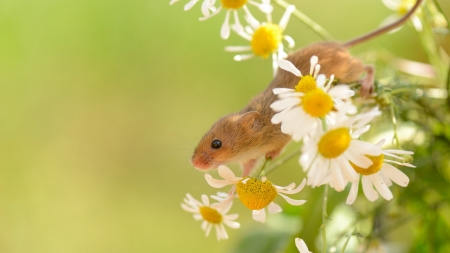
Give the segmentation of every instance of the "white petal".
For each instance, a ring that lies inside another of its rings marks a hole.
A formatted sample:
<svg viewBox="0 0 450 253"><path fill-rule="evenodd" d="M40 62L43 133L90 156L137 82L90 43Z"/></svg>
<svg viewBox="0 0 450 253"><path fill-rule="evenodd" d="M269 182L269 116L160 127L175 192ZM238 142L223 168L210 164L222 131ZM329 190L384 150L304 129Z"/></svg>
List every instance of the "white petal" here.
<svg viewBox="0 0 450 253"><path fill-rule="evenodd" d="M257 210L253 210L252 212L252 216L254 220L262 223L265 223L266 217L265 211L264 208L263 209Z"/></svg>
<svg viewBox="0 0 450 253"><path fill-rule="evenodd" d="M287 60L280 60L278 63L278 64L280 67L280 68L290 72L295 75L298 76L302 76L301 72L289 61Z"/></svg>
<svg viewBox="0 0 450 253"><path fill-rule="evenodd" d="M295 188L295 183L293 183L286 187L282 187L285 189L279 189L276 191L288 194L294 194L300 192L304 187L306 183L306 179L304 178L301 184L296 188L292 189L294 186Z"/></svg>
<svg viewBox="0 0 450 253"><path fill-rule="evenodd" d="M244 32L244 28L241 24L239 20L238 13L236 10L234 12L233 10L234 16L234 18L235 22L234 27L238 34L239 33Z"/></svg>
<svg viewBox="0 0 450 253"><path fill-rule="evenodd" d="M186 211L191 213L195 213L199 211L198 208L196 209L192 207L190 207L183 203L181 203L181 205L182 209Z"/></svg>
<svg viewBox="0 0 450 253"><path fill-rule="evenodd" d="M210 8L209 1L205 0L206 1L203 1L201 8L202 14L205 16L209 16L210 14Z"/></svg>
<svg viewBox="0 0 450 253"><path fill-rule="evenodd" d="M289 48L293 48L295 46L295 42L292 37L286 35L282 37L284 38L282 39L284 39L288 42L288 46Z"/></svg>
<svg viewBox="0 0 450 253"><path fill-rule="evenodd" d="M353 163L358 166L362 168L367 168L373 164L373 163L369 158L362 154L358 151L354 149L350 148L349 148L344 152L344 156Z"/></svg>
<svg viewBox="0 0 450 253"><path fill-rule="evenodd" d="M314 69L316 65L318 62L318 57L315 55L313 55L310 59L310 74L313 75L314 71Z"/></svg>
<svg viewBox="0 0 450 253"><path fill-rule="evenodd" d="M324 88L324 85L326 81L326 76L325 74L321 74L317 76L316 80L316 84L318 88Z"/></svg>
<svg viewBox="0 0 450 253"><path fill-rule="evenodd" d="M401 1L395 0L382 0L383 4L390 9L396 11L399 9Z"/></svg>
<svg viewBox="0 0 450 253"><path fill-rule="evenodd" d="M299 238L295 238L295 242L296 246L300 253L311 253L308 248L306 244L303 240Z"/></svg>
<svg viewBox="0 0 450 253"><path fill-rule="evenodd" d="M307 201L305 200L297 200L290 198L283 194L279 193L279 195L285 199L288 203L292 205L297 206L304 204Z"/></svg>
<svg viewBox="0 0 450 253"><path fill-rule="evenodd" d="M205 174L205 178L208 184L212 187L217 188L221 188L228 185L229 185L234 183L227 180L219 180L212 178L212 176L208 174Z"/></svg>
<svg viewBox="0 0 450 253"><path fill-rule="evenodd" d="M226 166L224 165L220 165L218 168L218 174L223 178L230 181L236 182L240 180L241 178L236 177L234 173Z"/></svg>
<svg viewBox="0 0 450 253"><path fill-rule="evenodd" d="M257 7L264 13L270 13L274 10L273 9L272 5L268 4L263 2L264 3L259 3L252 1L247 2Z"/></svg>
<svg viewBox="0 0 450 253"><path fill-rule="evenodd" d="M359 176L350 164L348 160L343 156L340 156L336 158L336 162L338 163L340 168L344 175L346 179L352 182L357 182L355 181L359 180Z"/></svg>
<svg viewBox="0 0 450 253"><path fill-rule="evenodd" d="M251 46L227 46L226 48L225 46L225 51L230 52L242 52L249 51L251 50Z"/></svg>
<svg viewBox="0 0 450 253"><path fill-rule="evenodd" d="M289 93L295 91L295 90L287 88L276 88L272 90L275 95L281 94L284 93Z"/></svg>
<svg viewBox="0 0 450 253"><path fill-rule="evenodd" d="M273 202L271 202L270 204L269 202L268 209L269 214L273 214L277 213L282 212L282 208L277 204Z"/></svg>
<svg viewBox="0 0 450 253"><path fill-rule="evenodd" d="M233 59L236 61L241 61L250 59L254 57L256 55L251 54L247 54L245 55L236 55Z"/></svg>
<svg viewBox="0 0 450 253"><path fill-rule="evenodd" d="M172 5L180 0L171 0L169 4Z"/></svg>
<svg viewBox="0 0 450 253"><path fill-rule="evenodd" d="M208 237L210 233L212 226L212 224L206 221L205 220L202 224L202 228L205 232L205 236Z"/></svg>
<svg viewBox="0 0 450 253"><path fill-rule="evenodd" d="M231 220L224 219L223 222L225 224L229 227L235 229L236 229L240 228L240 223L233 221L229 221Z"/></svg>
<svg viewBox="0 0 450 253"><path fill-rule="evenodd" d="M243 8L246 14L245 13L245 18L246 20L250 25L253 29L255 29L259 28L260 24L260 22L254 18L254 17L251 13L246 5L244 5Z"/></svg>
<svg viewBox="0 0 450 253"><path fill-rule="evenodd" d="M295 9L295 6L293 5L289 5L286 9L286 10L281 19L279 23L279 27L284 31L288 23L290 17L292 13Z"/></svg>
<svg viewBox="0 0 450 253"><path fill-rule="evenodd" d="M299 104L300 103L300 99L296 97L289 97L291 98L287 98L280 100L276 101L270 105L270 109L271 107L275 112L279 112L291 107Z"/></svg>
<svg viewBox="0 0 450 253"><path fill-rule="evenodd" d="M411 151L398 150L392 149L387 149L382 151L384 151L384 152L396 154L402 154L411 155L415 153Z"/></svg>
<svg viewBox="0 0 450 253"><path fill-rule="evenodd" d="M210 15L209 16L201 17L199 19L200 21L204 21L218 14L218 12L219 14L222 8L222 6L220 6L217 10Z"/></svg>
<svg viewBox="0 0 450 253"><path fill-rule="evenodd" d="M397 184L403 187L406 187L409 183L409 179L403 172L391 165L387 164L383 164L383 166L381 170L384 174Z"/></svg>
<svg viewBox="0 0 450 253"><path fill-rule="evenodd" d="M423 28L421 21L416 15L412 15L411 18L411 20L415 28L418 32L420 32L424 29Z"/></svg>
<svg viewBox="0 0 450 253"><path fill-rule="evenodd" d="M362 176L362 183L363 191L365 195L369 201L374 202L377 198L378 200L378 193L373 189L373 185L371 180L370 178L366 176Z"/></svg>
<svg viewBox="0 0 450 253"><path fill-rule="evenodd" d="M380 174L376 173L369 176L371 179L375 187L382 197L386 199L387 200L391 200L393 197L392 193L379 175Z"/></svg>
<svg viewBox="0 0 450 253"><path fill-rule="evenodd" d="M230 35L230 27L229 22L230 10L228 10L226 14L226 16L223 24L222 25L220 34L222 39L228 39Z"/></svg>
<svg viewBox="0 0 450 253"><path fill-rule="evenodd" d="M191 9L195 4L196 2L197 4L198 0L192 0L190 1L184 6L184 10L187 11Z"/></svg>
<svg viewBox="0 0 450 253"><path fill-rule="evenodd" d="M348 85L340 84L335 86L334 86L328 90L328 94L333 97L336 98L344 99L347 98L354 96L354 91L350 90L348 87Z"/></svg>
<svg viewBox="0 0 450 253"><path fill-rule="evenodd" d="M359 177L358 175L358 180L352 184L349 194L346 201L346 204L349 205L353 204L357 197L359 185Z"/></svg>
<svg viewBox="0 0 450 253"><path fill-rule="evenodd" d="M375 156L380 156L382 151L380 147L375 145L368 142L357 140L352 140L350 145L354 148L358 150L360 152L366 155Z"/></svg>
<svg viewBox="0 0 450 253"><path fill-rule="evenodd" d="M204 194L201 196L202 200L204 206L210 206L210 204L209 199L207 195Z"/></svg>
<svg viewBox="0 0 450 253"><path fill-rule="evenodd" d="M333 183L333 187L339 192L343 190L345 187L345 182L343 177L339 170L339 168L337 165L336 161L331 161L330 165L331 169L331 173L332 177L331 182Z"/></svg>

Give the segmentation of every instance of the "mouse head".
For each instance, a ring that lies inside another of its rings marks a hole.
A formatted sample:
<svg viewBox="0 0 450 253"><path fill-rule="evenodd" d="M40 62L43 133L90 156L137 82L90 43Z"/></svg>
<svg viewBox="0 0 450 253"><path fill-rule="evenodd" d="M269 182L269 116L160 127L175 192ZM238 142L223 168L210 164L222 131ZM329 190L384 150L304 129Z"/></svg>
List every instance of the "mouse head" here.
<svg viewBox="0 0 450 253"><path fill-rule="evenodd" d="M205 135L204 135L195 149L191 161L192 165L200 170L207 170L212 168L216 168L220 165L232 162L241 162L238 157L258 144L259 139L257 137L262 127L260 114L256 111L251 111L241 114L232 114L224 117L217 121Z"/></svg>

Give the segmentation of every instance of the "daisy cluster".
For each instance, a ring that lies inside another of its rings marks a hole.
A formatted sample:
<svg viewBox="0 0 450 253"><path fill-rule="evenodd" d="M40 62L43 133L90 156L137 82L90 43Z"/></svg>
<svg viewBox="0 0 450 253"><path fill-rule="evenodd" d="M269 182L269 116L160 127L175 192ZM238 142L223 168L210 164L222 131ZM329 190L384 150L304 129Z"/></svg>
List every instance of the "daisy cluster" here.
<svg viewBox="0 0 450 253"><path fill-rule="evenodd" d="M383 140L375 144L361 140L361 136L369 130L371 121L381 113L377 107L362 113L358 113L351 99L354 93L346 84L332 85L333 75L328 78L321 73L317 55L310 58L310 74L304 75L290 62L282 59L279 64L281 68L301 78L294 89L282 88L273 89L273 93L278 96L278 100L271 104L271 108L276 112L272 119L272 123L281 125L281 131L292 136L292 140L303 143L299 163L307 175L307 185L316 187L327 184L338 192L343 191L348 183L352 184L347 200L347 204L351 204L355 201L358 191L359 182L362 182L363 191L368 200L375 201L379 193L385 200L390 200L394 197L389 189L393 182L404 187L408 185L410 179L402 172L391 164L415 167L402 161L405 159L398 155L410 155L414 152L393 149L387 150L382 149ZM385 159L386 156L397 160Z"/></svg>
<svg viewBox="0 0 450 253"><path fill-rule="evenodd" d="M292 13L295 9L294 4L287 7L284 14L278 23L273 23L271 14L273 10L270 0L262 0L260 2L249 0L221 0L217 4L215 0L204 0L201 6L202 14L201 21L206 20L225 11L225 18L220 30L220 35L222 39L228 39L232 31L248 42L248 45L228 46L224 50L228 52L243 53L234 56L234 60L238 61L245 60L258 56L264 58L272 57L272 66L275 75L278 68L278 61L287 57L282 41L285 40L289 48L293 48L295 44L294 40L290 36L283 34ZM261 22L256 19L249 8L250 4L265 15L267 21ZM190 10L200 0L191 0L184 6L184 10ZM239 12L243 12L246 25L243 25L239 16ZM171 0L170 5L180 1L178 0ZM232 15L234 21L230 21L231 17Z"/></svg>

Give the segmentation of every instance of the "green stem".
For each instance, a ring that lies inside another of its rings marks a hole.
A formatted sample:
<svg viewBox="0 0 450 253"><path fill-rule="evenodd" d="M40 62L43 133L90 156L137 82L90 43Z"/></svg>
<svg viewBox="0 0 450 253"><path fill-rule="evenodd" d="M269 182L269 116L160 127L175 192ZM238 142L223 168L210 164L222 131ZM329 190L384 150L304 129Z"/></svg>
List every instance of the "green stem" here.
<svg viewBox="0 0 450 253"><path fill-rule="evenodd" d="M258 174L258 178L261 174L264 175L265 175L265 174L264 170L266 166L271 159L272 158L266 158Z"/></svg>
<svg viewBox="0 0 450 253"><path fill-rule="evenodd" d="M449 67L447 75L447 103L450 108L450 64Z"/></svg>
<svg viewBox="0 0 450 253"><path fill-rule="evenodd" d="M394 135L393 139L394 138L396 142L396 144L398 149L401 149L400 145L399 136L398 138L397 123L396 114L395 110L394 105L392 102L390 105L391 117L393 125Z"/></svg>
<svg viewBox="0 0 450 253"><path fill-rule="evenodd" d="M309 27L318 35L323 39L329 41L330 41L334 40L332 36L321 26L297 9L295 9L293 13L294 17L295 16L301 21ZM274 0L275 3L284 8L286 8L291 5L292 4L290 4L283 0Z"/></svg>
<svg viewBox="0 0 450 253"><path fill-rule="evenodd" d="M323 248L322 253L326 253L327 251L327 247L326 230L326 226L327 212L326 214L328 195L328 184L326 184L324 188L324 193L322 211L322 232L323 244Z"/></svg>
<svg viewBox="0 0 450 253"><path fill-rule="evenodd" d="M349 234L344 244L342 250L341 248L341 253L344 253L350 239L354 234L356 230L356 229L350 234Z"/></svg>
<svg viewBox="0 0 450 253"><path fill-rule="evenodd" d="M266 169L266 174L267 174L278 167L285 163L297 155L298 155L302 152L301 151L300 149L295 149L285 156L281 158L276 160L273 164Z"/></svg>

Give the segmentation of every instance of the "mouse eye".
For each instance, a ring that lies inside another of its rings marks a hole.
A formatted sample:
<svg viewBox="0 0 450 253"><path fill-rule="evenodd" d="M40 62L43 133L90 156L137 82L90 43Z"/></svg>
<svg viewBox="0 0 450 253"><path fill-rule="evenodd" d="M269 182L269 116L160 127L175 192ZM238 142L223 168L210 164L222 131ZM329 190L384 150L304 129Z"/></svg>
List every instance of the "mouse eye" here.
<svg viewBox="0 0 450 253"><path fill-rule="evenodd" d="M221 148L222 144L223 143L219 140L213 140L211 144L211 146L213 149L217 149Z"/></svg>

